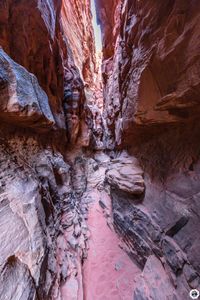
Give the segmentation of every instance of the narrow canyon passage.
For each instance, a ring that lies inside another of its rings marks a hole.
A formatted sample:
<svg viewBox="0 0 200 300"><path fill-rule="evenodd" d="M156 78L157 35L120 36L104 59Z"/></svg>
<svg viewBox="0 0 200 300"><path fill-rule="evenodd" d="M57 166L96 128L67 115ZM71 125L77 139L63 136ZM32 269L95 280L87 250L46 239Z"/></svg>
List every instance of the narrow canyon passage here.
<svg viewBox="0 0 200 300"><path fill-rule="evenodd" d="M150 0L2 0L0 6L0 300L181 300L200 299L200 244L199 240L200 218L200 62L200 0L174 0L156 1Z"/></svg>
<svg viewBox="0 0 200 300"><path fill-rule="evenodd" d="M78 210L77 216L79 221L73 221L74 226L69 222L72 210L68 213L64 212L62 217L63 233L58 239L58 252L59 262L63 260L62 265L67 267L69 276L65 283L61 285L60 294L54 293L55 299L72 300L78 299L97 300L121 299L128 300L132 298L137 277L141 274L141 270L136 263L127 255L125 245L120 239L115 230L113 225L112 204L109 189L109 185L105 185L105 180L106 172L110 163L110 157L101 151L85 156L79 148L72 155L70 151L67 157L71 160L74 169L73 180L73 190L76 192L75 199ZM67 253L71 255L71 266L69 266L69 261L64 260L63 253ZM77 219L73 215L73 220ZM80 250L84 250L84 254Z"/></svg>
<svg viewBox="0 0 200 300"><path fill-rule="evenodd" d="M131 300L133 295L137 276L142 273L136 264L128 255L123 247L123 243L115 231L113 224L112 207L112 201L110 195L105 189L105 174L110 163L110 158L102 152L103 140L105 134L103 131L105 120L103 114L103 81L101 72L102 56L102 50L100 28L97 24L95 1L93 0L91 6L93 17L93 26L95 38L96 58L97 74L91 74L95 77L95 84L93 88L93 99L90 105L93 116L93 129L95 133L96 153L95 152L84 158L84 153L79 149L75 150L79 152L79 156L85 159L84 165L85 179L85 189L82 196L77 200L83 203L87 202L87 208L86 221L89 237L84 237L87 244L86 251L86 256L78 268L77 281L76 277L69 279L61 289L61 299L66 300L112 300ZM69 157L71 157L73 166L77 157L72 157L69 151ZM75 181L75 186L82 184L78 178L78 183ZM75 230L73 235L76 236ZM77 175L80 177L79 171Z"/></svg>
<svg viewBox="0 0 200 300"><path fill-rule="evenodd" d="M109 194L105 191L104 184L106 167L110 161L105 155L103 165L99 162L99 168L91 173L89 177L86 194L87 199L90 199L88 209L88 218L87 222L90 233L89 246L87 257L83 264L83 279L84 299L93 300L93 299L100 300L106 299L104 300L114 299L118 300L123 299L125 300L132 299L136 278L141 272L137 266L133 262L122 248L122 243L120 246L120 240L113 227L112 214L112 203Z"/></svg>

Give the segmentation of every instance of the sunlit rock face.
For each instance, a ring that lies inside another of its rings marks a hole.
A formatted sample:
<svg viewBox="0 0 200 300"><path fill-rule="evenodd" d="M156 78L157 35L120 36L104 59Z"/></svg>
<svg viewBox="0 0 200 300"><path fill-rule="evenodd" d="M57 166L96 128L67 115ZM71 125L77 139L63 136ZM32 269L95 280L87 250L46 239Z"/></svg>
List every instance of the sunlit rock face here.
<svg viewBox="0 0 200 300"><path fill-rule="evenodd" d="M75 0L77 1L63 1L61 11L61 23L65 39L70 47L70 52L67 56L68 59L67 66L64 71L64 104L67 109L66 122L68 133L69 142L73 144L78 143L87 146L90 144L91 137L95 134L95 130L96 123L94 124L90 119L94 113L90 104L95 105L95 92L97 88L96 78L98 77L98 68L96 60L95 45L92 23L92 16L90 8L91 1L87 0L83 1Z"/></svg>
<svg viewBox="0 0 200 300"><path fill-rule="evenodd" d="M114 51L116 39L118 34L119 34L119 16L121 4L121 1L117 0L105 1L99 0L95 0L96 4L97 13L98 21L101 26L102 30L102 36L103 54L105 59L108 59L114 55Z"/></svg>
<svg viewBox="0 0 200 300"><path fill-rule="evenodd" d="M84 96L79 83L77 85L77 76L73 73L73 68L69 68L65 73L64 85L66 98L66 107L69 107L67 115L67 126L69 129L69 139L73 144L78 141L77 137L80 136L79 141L83 145L88 146L91 140L94 148L103 149L103 123L101 114L102 114L103 101L101 73L101 55L96 53L95 52L95 43L93 30L92 26L91 1L87 0L82 1L78 0L74 1L70 0L71 1L63 1L61 12L61 21L64 34L68 42L71 47L73 60L78 70L84 85ZM74 80L71 80L71 76L73 76ZM83 120L87 119L88 123ZM77 95L77 94L79 94L79 100Z"/></svg>
<svg viewBox="0 0 200 300"><path fill-rule="evenodd" d="M74 0L66 1L68 0L62 2L61 20L63 27L64 33L70 45L71 45L74 61L77 67L78 67L83 79L88 86L92 86L94 79L95 67L96 63L95 58L94 37L92 25L92 15L90 9L90 0L86 0L82 1L78 0L72 1Z"/></svg>

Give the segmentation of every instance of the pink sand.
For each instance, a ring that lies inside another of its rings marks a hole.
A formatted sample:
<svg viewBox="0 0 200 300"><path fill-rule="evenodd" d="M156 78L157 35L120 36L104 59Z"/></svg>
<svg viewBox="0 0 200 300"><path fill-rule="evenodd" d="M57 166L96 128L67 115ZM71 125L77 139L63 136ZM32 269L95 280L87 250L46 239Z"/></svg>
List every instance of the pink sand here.
<svg viewBox="0 0 200 300"><path fill-rule="evenodd" d="M128 256L119 246L119 240L115 232L112 231L108 226L102 210L99 204L100 193L98 191L91 193L95 202L90 207L88 223L91 232L90 247L88 254L88 258L85 262L83 268L83 275L84 297L85 300L133 300L134 281L140 272L137 266L132 262Z"/></svg>

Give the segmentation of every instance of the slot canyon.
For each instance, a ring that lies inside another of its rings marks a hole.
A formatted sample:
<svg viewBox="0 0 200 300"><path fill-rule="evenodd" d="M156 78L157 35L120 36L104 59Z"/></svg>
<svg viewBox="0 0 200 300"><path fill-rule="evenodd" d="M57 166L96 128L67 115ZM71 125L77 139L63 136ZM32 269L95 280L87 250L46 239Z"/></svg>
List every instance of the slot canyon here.
<svg viewBox="0 0 200 300"><path fill-rule="evenodd" d="M200 0L0 0L0 253L0 300L190 300L192 290L198 294L191 299L198 299L200 288L200 53ZM97 35L97 29L100 34L100 41Z"/></svg>

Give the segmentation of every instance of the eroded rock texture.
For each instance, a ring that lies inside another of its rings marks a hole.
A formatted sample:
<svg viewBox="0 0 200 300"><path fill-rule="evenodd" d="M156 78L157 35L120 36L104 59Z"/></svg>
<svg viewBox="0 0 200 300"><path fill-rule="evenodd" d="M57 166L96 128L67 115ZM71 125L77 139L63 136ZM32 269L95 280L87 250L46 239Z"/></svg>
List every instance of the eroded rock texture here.
<svg viewBox="0 0 200 300"><path fill-rule="evenodd" d="M140 196L132 194L129 187L134 183L133 179L129 181L129 176L124 177L122 165L126 165L126 160L120 159L121 168L117 169L117 164L111 165L107 175L107 181L112 187L111 192L113 203L113 214L115 227L124 241L126 249L142 268L143 274L134 293L134 299L187 299L191 288L200 288L199 265L198 250L200 246L198 241L199 219L199 121L199 50L199 2L177 1L117 1L115 11L107 8L107 2L96 0L99 10L99 19L103 32L104 40L111 35L110 39L114 45L111 51L106 51L106 44L104 48L103 74L104 84L105 108L104 112L107 124L107 147L111 149L123 149L127 147L131 159L137 159L144 173L144 181L145 189ZM109 19L113 22L111 27L106 26ZM158 294L161 288L162 295Z"/></svg>
<svg viewBox="0 0 200 300"><path fill-rule="evenodd" d="M197 117L199 113L198 103L199 85L199 76L198 69L199 61L198 57L199 41L199 2L180 1L159 3L139 1L124 1L121 7L119 33L115 45L115 51L108 56L104 53L104 61L103 74L106 85L105 93L106 101L106 106L105 110L107 118L109 119L108 126L116 140L116 144L128 143L131 136L136 136L141 129L147 130L151 128L151 133L158 128L168 127L172 124L178 124L186 122ZM103 1L98 1L101 5L99 16L104 34L108 39L109 35L116 36L116 31L115 26L118 26L119 20L119 16L112 27L114 32L111 34L111 29L104 25L109 20L113 20L113 14L111 9L104 13L106 5ZM117 15L120 2L119 0L115 13Z"/></svg>
<svg viewBox="0 0 200 300"><path fill-rule="evenodd" d="M6 1L1 1L0 8L1 29L0 32L0 43L6 53L14 60L36 76L41 86L48 95L50 106L53 112L58 128L65 128L64 118L62 110L63 84L63 74L64 68L63 64L64 58L62 54L63 50L63 39L58 19L61 3L61 1L38 1L36 0L27 2L22 0L16 2L4 0Z"/></svg>
<svg viewBox="0 0 200 300"><path fill-rule="evenodd" d="M16 2L4 0L0 4L0 44L5 52L14 60L36 76L40 85L48 95L49 103L55 121L56 137L65 139L67 126L67 138L73 144L81 133L81 126L84 127L83 121L86 117L83 111L85 100L84 84L83 80L88 81L92 86L92 73L95 69L93 37L93 33L91 23L91 15L89 9L89 2L83 5L79 2L70 2L69 9L66 9L66 2L60 0L56 1L36 0L27 2L22 0ZM83 44L83 54L79 53L81 58L81 64L77 62L77 54L82 46ZM85 12L82 22L78 22L81 16L80 11L84 6ZM84 75L88 69L88 76Z"/></svg>
<svg viewBox="0 0 200 300"><path fill-rule="evenodd" d="M0 80L1 84L1 104L0 113L2 121L8 122L16 125L21 126L28 128L37 128L37 130L41 131L45 129L45 126L49 130L55 123L50 107L49 108L48 98L44 91L41 89L35 76L31 74L24 68L16 63L0 48L0 64L1 76Z"/></svg>
<svg viewBox="0 0 200 300"><path fill-rule="evenodd" d="M103 54L105 59L108 59L114 55L115 41L116 43L117 36L119 32L119 18L121 2L118 0L105 1L99 0L95 0L96 6L98 21L102 28L102 38Z"/></svg>
<svg viewBox="0 0 200 300"><path fill-rule="evenodd" d="M87 120L87 108L85 103L84 78L77 65L73 52L73 46L68 36L64 34L61 16L61 1L9 1L5 0L0 2L0 116L1 120L0 129L0 199L1 230L0 237L0 257L0 299L20 300L31 299L64 299L62 292L62 286L71 273L73 278L68 282L69 288L77 273L77 264L81 262L84 256L87 227L79 233L79 218L84 214L80 210L78 200L80 196L74 185L81 186L78 182L78 176L74 175L76 168L80 176L81 160L74 166L66 162L63 149L74 144L80 139L80 145L89 144L90 136ZM92 61L95 54L92 39L91 18L85 18L79 26L80 31L88 30L88 38L90 42L84 47L88 59ZM80 238L80 251L74 248L76 240L73 234ZM85 43L84 34L77 37L77 44ZM65 236L64 231L72 225L71 235ZM76 3L70 3L73 11ZM80 12L81 3L77 3ZM64 13L69 17L70 11Z"/></svg>
<svg viewBox="0 0 200 300"><path fill-rule="evenodd" d="M94 37L93 28L91 27L91 23L92 17L90 9L90 1L88 0L81 1L79 0L71 1L63 1L62 6L62 11L61 18L65 35L69 41L70 45L73 45L72 49L73 55L76 65L79 69L82 76L88 88L92 87L94 80L94 76L96 64L94 42Z"/></svg>
<svg viewBox="0 0 200 300"><path fill-rule="evenodd" d="M53 281L56 274L55 261L56 242L55 238L59 230L59 218L65 197L69 190L69 166L65 163L61 154L57 153L53 153L51 147L42 147L42 141L44 136L40 138L36 135L27 135L25 131L14 132L9 128L1 127L1 238L1 261L0 265L1 271L1 281L0 298L15 299L33 299L33 295L37 294L39 298L45 299L50 297L50 292Z"/></svg>
<svg viewBox="0 0 200 300"><path fill-rule="evenodd" d="M114 188L116 188L122 191L127 192L130 194L136 195L140 195L144 193L145 186L144 183L143 176L143 172L137 160L133 157L126 155L126 153L122 153L121 156L116 158L112 160L110 165L107 171L106 178L109 184Z"/></svg>

